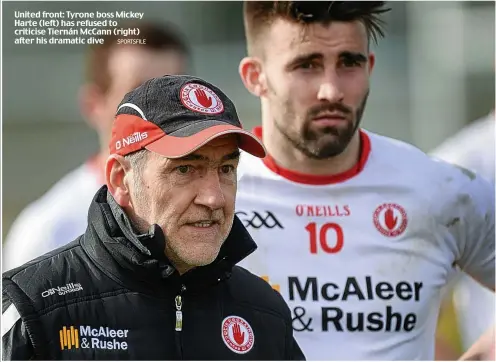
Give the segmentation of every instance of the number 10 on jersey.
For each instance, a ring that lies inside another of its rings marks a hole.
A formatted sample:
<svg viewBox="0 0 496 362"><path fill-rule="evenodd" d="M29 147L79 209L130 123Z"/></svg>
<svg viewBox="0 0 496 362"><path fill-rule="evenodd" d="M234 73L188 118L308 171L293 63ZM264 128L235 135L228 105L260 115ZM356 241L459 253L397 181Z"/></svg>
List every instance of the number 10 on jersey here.
<svg viewBox="0 0 496 362"><path fill-rule="evenodd" d="M320 250L326 253L338 253L342 249L344 241L343 232L342 228L338 224L334 223L326 223L322 225L321 226L314 222L308 224L305 228L309 233L310 243L310 254L317 254L320 246ZM328 243L328 235L330 240L334 239L335 242Z"/></svg>

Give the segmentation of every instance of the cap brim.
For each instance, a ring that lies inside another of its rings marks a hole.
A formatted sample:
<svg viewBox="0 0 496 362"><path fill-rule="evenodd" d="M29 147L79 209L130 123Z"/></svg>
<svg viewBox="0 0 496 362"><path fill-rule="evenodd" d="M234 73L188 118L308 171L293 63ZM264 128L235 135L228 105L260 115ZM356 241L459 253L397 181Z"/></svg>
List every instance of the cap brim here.
<svg viewBox="0 0 496 362"><path fill-rule="evenodd" d="M190 136L182 137L178 137L171 135L166 135L144 147L149 150L168 158L181 158L197 150L209 142L218 137L228 134L235 134L239 135L239 148L251 154L256 157L264 158L266 154L265 148L259 139L250 132L236 126L225 124L208 127L208 128L199 131Z"/></svg>

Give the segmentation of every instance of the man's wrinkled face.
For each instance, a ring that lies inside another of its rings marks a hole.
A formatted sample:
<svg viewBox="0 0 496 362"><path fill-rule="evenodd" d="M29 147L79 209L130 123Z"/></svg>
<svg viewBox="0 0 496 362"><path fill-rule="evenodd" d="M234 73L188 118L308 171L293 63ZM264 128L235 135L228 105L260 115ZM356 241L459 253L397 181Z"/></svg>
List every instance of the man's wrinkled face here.
<svg viewBox="0 0 496 362"><path fill-rule="evenodd" d="M132 177L141 184L131 186L131 216L142 230L147 230L151 224L157 224L162 228L167 239L166 254L179 270L209 264L214 261L233 224L237 183L236 171L239 159L239 154L237 138L233 135L226 135L213 140L190 155L179 159L168 159L150 151L146 164L140 177Z"/></svg>
<svg viewBox="0 0 496 362"><path fill-rule="evenodd" d="M365 107L369 91L369 77L374 61L374 54L369 54L367 32L362 22L332 22L328 25L314 24L305 27L285 20L278 20L272 24L264 41L263 71L266 79L267 90L263 97L264 106L269 108L275 128L298 149L310 158L323 159L339 155L346 148L358 127Z"/></svg>

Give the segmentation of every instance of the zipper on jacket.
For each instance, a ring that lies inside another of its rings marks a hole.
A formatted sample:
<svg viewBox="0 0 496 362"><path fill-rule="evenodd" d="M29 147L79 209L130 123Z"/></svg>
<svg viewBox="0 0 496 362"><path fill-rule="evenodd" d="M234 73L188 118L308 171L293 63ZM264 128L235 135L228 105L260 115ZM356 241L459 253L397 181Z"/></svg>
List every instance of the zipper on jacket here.
<svg viewBox="0 0 496 362"><path fill-rule="evenodd" d="M182 285L180 291L180 293L176 296L174 301L175 303L176 314L175 323L176 351L179 358L182 359L182 337L181 333L183 324L183 294L186 290L186 286Z"/></svg>
<svg viewBox="0 0 496 362"><path fill-rule="evenodd" d="M175 298L176 313L176 317L175 330L179 332L182 331L182 297L181 295L177 295Z"/></svg>

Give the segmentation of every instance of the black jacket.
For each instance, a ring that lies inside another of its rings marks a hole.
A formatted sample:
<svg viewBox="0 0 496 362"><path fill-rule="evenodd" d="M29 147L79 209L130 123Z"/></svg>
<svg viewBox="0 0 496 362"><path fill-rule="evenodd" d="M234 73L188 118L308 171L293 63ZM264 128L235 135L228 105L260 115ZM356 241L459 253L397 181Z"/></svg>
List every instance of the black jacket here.
<svg viewBox="0 0 496 362"><path fill-rule="evenodd" d="M278 360L305 359L293 336L290 311L280 295L261 279L235 264L255 250L256 246L241 222L237 219L215 262L207 266L194 269L180 277L164 256L165 239L159 227L152 228L152 232L142 235L134 234L127 218L110 196L107 200L107 189L103 186L94 198L89 211L89 225L84 235L67 245L26 264L3 274L3 300L2 323L3 359L34 359L179 360Z"/></svg>

